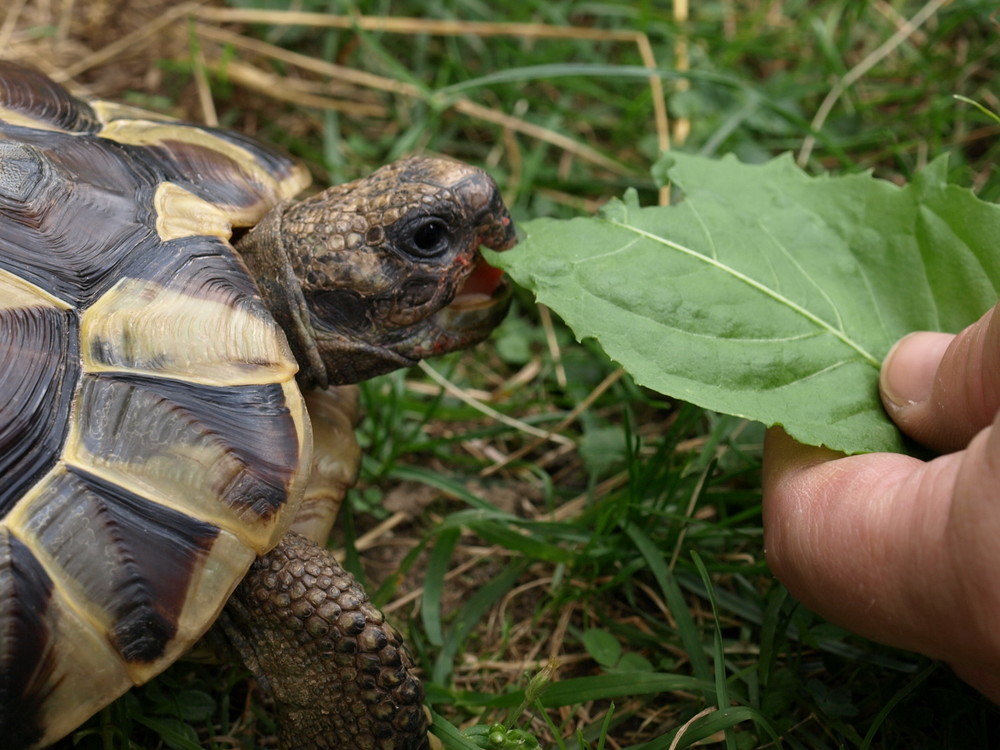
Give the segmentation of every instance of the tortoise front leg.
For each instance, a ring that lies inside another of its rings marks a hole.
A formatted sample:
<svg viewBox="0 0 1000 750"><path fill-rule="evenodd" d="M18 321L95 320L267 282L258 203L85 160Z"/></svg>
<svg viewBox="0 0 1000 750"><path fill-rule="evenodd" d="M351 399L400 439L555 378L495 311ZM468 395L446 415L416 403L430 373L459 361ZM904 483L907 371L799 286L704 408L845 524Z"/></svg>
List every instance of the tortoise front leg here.
<svg viewBox="0 0 1000 750"><path fill-rule="evenodd" d="M364 750L420 750L429 747L423 687L411 672L412 664L399 633L385 621L383 614L369 602L363 590L326 549L297 534L290 532L276 548L257 560L228 603L223 621L228 635L257 679L273 694L279 712L281 750L339 750L346 747Z"/></svg>
<svg viewBox="0 0 1000 750"><path fill-rule="evenodd" d="M355 483L360 465L360 450L354 431L359 418L359 394L357 386L347 385L304 391L304 396L311 423L313 439L313 457L309 477L301 504L290 529L322 545L326 544L347 490Z"/></svg>

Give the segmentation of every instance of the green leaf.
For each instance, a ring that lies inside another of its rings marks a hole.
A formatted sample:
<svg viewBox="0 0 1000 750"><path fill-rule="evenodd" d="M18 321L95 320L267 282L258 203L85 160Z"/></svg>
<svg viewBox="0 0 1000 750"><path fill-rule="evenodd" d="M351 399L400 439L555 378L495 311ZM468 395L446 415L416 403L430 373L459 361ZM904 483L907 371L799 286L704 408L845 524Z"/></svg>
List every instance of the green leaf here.
<svg viewBox="0 0 1000 750"><path fill-rule="evenodd" d="M1000 207L979 200L968 190L946 183L947 162L939 158L903 188L867 175L809 177L786 155L762 165L743 165L731 156L717 161L674 152L653 173L683 188L684 201L671 207L639 207L632 196L612 203L597 217L563 221L540 219L525 224L526 239L515 249L488 257L568 322L579 339L592 337L643 386L714 410L785 427L798 440L852 452L903 449L901 437L881 408L877 388L880 363L895 340L914 329L956 331L975 320L996 302L1000 283L997 242L1000 233Z"/></svg>
<svg viewBox="0 0 1000 750"><path fill-rule="evenodd" d="M597 663L605 667L615 667L622 655L622 646L615 637L606 631L594 628L590 628L583 632L582 638L585 649Z"/></svg>
<svg viewBox="0 0 1000 750"><path fill-rule="evenodd" d="M198 740L197 732L191 726L176 718L138 716L135 720L155 731L166 745L174 750L198 750L202 747Z"/></svg>
<svg viewBox="0 0 1000 750"><path fill-rule="evenodd" d="M632 652L628 652L623 654L617 666L617 669L624 672L653 672L653 666L651 662L640 653Z"/></svg>
<svg viewBox="0 0 1000 750"><path fill-rule="evenodd" d="M619 426L600 426L586 429L579 442L579 453L587 469L592 475L599 476L624 462L627 454L627 433Z"/></svg>

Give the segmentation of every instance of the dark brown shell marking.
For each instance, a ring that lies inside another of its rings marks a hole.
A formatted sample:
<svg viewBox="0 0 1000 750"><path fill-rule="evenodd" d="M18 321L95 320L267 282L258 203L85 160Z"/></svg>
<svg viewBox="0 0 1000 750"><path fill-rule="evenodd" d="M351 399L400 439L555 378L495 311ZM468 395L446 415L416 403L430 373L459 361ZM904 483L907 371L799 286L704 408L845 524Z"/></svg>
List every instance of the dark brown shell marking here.
<svg viewBox="0 0 1000 750"><path fill-rule="evenodd" d="M158 177L116 144L107 144L92 136L76 136L44 131L27 131L0 125L0 160L5 166L0 172L0 266L77 307L86 307L135 265L141 268L156 256L162 242L156 232L152 199Z"/></svg>
<svg viewBox="0 0 1000 750"><path fill-rule="evenodd" d="M202 145L197 142L197 136L205 134L203 129L177 124L171 124L177 133L190 133L191 140L167 139L148 149L149 157L157 160L166 179L184 187L196 195L212 203L238 208L246 208L273 201L273 179L293 179L292 163L239 134L226 131L214 131L212 136L252 155L252 159L239 160L232 158L222 159L218 150L210 145ZM299 190L297 185L288 191L289 197ZM245 226L254 222L239 222ZM262 182L262 177L271 179Z"/></svg>
<svg viewBox="0 0 1000 750"><path fill-rule="evenodd" d="M178 491L178 503L206 492L221 505L215 512L228 518L227 527L238 530L241 523L249 527L263 519L270 519L283 508L299 456L296 425L290 417L283 390L277 383L221 388L167 380L129 376L87 374L82 381L76 411L78 444L72 447L86 462L122 483L141 480L152 485L170 485ZM198 464L211 456L217 457L211 472L207 476ZM210 487L184 485L187 478L214 481Z"/></svg>
<svg viewBox="0 0 1000 750"><path fill-rule="evenodd" d="M66 433L67 421L54 416L68 414L80 368L77 317L72 311L46 305L39 299L39 303L17 308L0 309L0 363L17 363L16 367L3 367L0 371L0 478L0 518L6 515L26 489L38 481L54 464ZM0 278L0 291L4 282Z"/></svg>
<svg viewBox="0 0 1000 750"><path fill-rule="evenodd" d="M45 616L52 593L53 582L26 546L0 526L0 622L4 623L0 636L0 662L3 666L4 679L0 680L0 732L14 748L30 746L44 735L39 716L39 710L51 689L51 677L55 669L55 658L51 646L51 634L45 623Z"/></svg>
<svg viewBox="0 0 1000 750"><path fill-rule="evenodd" d="M50 481L34 501L35 511L23 526L39 543L39 548L57 565L62 575L81 587L89 603L110 617L109 638L124 660L149 662L161 657L177 626L176 613L181 610L195 563L206 556L220 530L216 527L154 503L90 473L71 468Z"/></svg>
<svg viewBox="0 0 1000 750"><path fill-rule="evenodd" d="M101 126L91 106L74 98L62 87L40 72L9 61L0 60L0 120L15 120L23 125L22 116L36 127L45 127L74 132L94 132Z"/></svg>

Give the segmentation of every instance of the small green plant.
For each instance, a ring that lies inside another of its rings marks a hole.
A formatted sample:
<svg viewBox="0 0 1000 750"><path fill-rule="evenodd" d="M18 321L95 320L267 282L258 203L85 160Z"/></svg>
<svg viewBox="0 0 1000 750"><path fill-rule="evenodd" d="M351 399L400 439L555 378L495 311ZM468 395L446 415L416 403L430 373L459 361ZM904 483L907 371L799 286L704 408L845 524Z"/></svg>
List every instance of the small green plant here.
<svg viewBox="0 0 1000 750"><path fill-rule="evenodd" d="M489 726L478 726L468 729L465 734L475 746L484 750L535 750L542 747L536 737L523 730L508 728L499 723Z"/></svg>
<svg viewBox="0 0 1000 750"><path fill-rule="evenodd" d="M504 721L490 724L475 724L462 732L462 736L470 742L472 746L484 750L535 750L543 747L531 732L513 726L529 707L537 705L541 695L554 677L557 667L553 661L547 666L529 680L524 692L524 697L518 706L508 711Z"/></svg>

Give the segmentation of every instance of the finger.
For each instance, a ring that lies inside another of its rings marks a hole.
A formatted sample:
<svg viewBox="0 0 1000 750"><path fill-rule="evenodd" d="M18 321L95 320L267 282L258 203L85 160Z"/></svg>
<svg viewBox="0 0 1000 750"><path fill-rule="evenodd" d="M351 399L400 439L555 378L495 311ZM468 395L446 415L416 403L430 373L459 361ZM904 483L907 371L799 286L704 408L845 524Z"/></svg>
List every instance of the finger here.
<svg viewBox="0 0 1000 750"><path fill-rule="evenodd" d="M912 543L936 553L938 546L923 544L928 524L916 524L914 502L918 483L911 478L926 465L917 459L895 454L871 454L826 460L833 452L798 445L779 429L767 433L763 476L765 547L769 567L796 598L811 609L839 625L873 639L904 648L925 651L921 619L913 614L913 576L920 580L930 555L914 561ZM920 584L940 592L940 581L924 577ZM939 514L929 525L940 532L946 518ZM928 504L926 511L941 514L940 504ZM937 576L931 563L931 574Z"/></svg>
<svg viewBox="0 0 1000 750"><path fill-rule="evenodd" d="M992 494L1000 479L1000 426L979 433L967 450L926 462L898 454L869 454L825 460L833 453L796 444L781 430L769 430L765 441L764 504L765 551L770 568L800 602L832 622L877 641L949 661L963 677L995 700L1000 701L1000 678L986 679L985 674L1000 675L1000 636L994 624L1000 620L1000 589L993 583L1000 558L995 541L1000 535L1000 510ZM979 675L975 665L991 666Z"/></svg>
<svg viewBox="0 0 1000 750"><path fill-rule="evenodd" d="M956 336L941 333L919 332L902 338L888 355L882 369L880 384L883 402L888 413L904 432L922 444L940 452L959 450L981 429L991 423L1000 406L1000 317L995 306L979 320Z"/></svg>
<svg viewBox="0 0 1000 750"><path fill-rule="evenodd" d="M979 653L975 650L947 658L959 676L1000 704L1000 636L995 625L1000 619L1000 590L996 585L996 571L1000 563L996 540L1000 534L1000 510L996 502L996 487L1000 485L1000 414L991 426L974 437L965 451L943 459L957 458L961 461L954 486L954 499L944 537L948 549L958 601L962 604L974 603L974 607L961 613L965 622L964 643L980 644Z"/></svg>
<svg viewBox="0 0 1000 750"><path fill-rule="evenodd" d="M791 437L780 427L772 427L766 431L762 472L764 486L774 485L791 478L797 473L824 462L844 457L845 454L822 447L801 444Z"/></svg>

